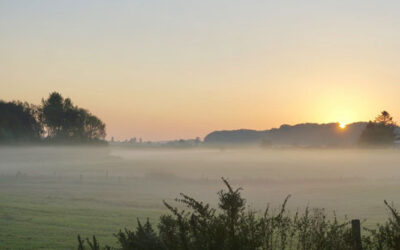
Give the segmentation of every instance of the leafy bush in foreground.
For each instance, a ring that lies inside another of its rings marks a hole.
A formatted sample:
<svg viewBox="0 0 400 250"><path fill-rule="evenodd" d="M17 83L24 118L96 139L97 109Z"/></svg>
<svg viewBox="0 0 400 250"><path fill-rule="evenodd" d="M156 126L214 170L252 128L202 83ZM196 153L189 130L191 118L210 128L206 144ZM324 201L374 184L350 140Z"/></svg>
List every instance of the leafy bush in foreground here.
<svg viewBox="0 0 400 250"><path fill-rule="evenodd" d="M176 201L187 209L179 209L165 202L165 206L170 210L171 214L161 216L157 232L148 220L144 225L139 221L134 232L126 229L115 234L119 247L115 249L123 250L293 250L356 250L352 234L350 222L340 223L335 216L332 220L327 218L323 209L306 209L301 213L297 212L293 215L286 211L286 205L289 195L285 200L279 211L274 213L268 206L263 215L259 215L254 211L246 209L246 201L241 197L240 189L233 189L226 179L222 179L228 189L218 192L219 201L218 210L205 203L196 200L184 194ZM400 250L400 217L398 212L385 201L392 215L390 219L383 225L378 225L378 230L369 230L369 235L362 237L363 249L392 250ZM90 249L94 250L102 249L94 235L92 240L82 240L78 235L78 250ZM114 249L105 245L104 249Z"/></svg>

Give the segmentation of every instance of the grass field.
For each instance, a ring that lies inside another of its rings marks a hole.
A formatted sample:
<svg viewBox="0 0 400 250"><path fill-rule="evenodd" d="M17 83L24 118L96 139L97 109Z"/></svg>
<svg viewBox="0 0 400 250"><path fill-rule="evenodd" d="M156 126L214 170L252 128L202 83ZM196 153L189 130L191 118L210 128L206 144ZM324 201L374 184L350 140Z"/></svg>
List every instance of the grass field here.
<svg viewBox="0 0 400 250"><path fill-rule="evenodd" d="M62 181L52 181L36 180L21 180L24 184L9 183L9 181L2 181L0 195L0 249L73 249L76 245L76 237L78 233L84 236L95 234L105 243L112 245L115 241L113 236L120 228L136 226L136 218L156 220L162 211L160 206L146 206L144 201L142 205L126 202L110 201L104 193L96 188L98 184L90 183L85 184L73 183L66 183ZM103 198L95 198L100 196Z"/></svg>
<svg viewBox="0 0 400 250"><path fill-rule="evenodd" d="M265 151L256 149L252 150L156 150L144 151L113 148L45 148L0 148L0 249L75 249L77 233L87 238L95 234L103 244L113 245L115 241L113 234L122 228L135 226L137 218L156 222L160 214L166 211L161 201L166 200L170 202L182 192L216 205L216 192L223 187L219 179L222 176L229 178L234 186L240 186L244 188L243 194L250 206L261 211L268 202L278 207L287 194L292 194L289 204L289 209L293 210L307 206L316 207L325 207L329 214L334 209L340 217L367 219L364 225L371 227L377 222L385 219L387 215L383 202L384 198L399 205L400 200L398 193L400 186L400 156L397 151L357 151L301 150Z"/></svg>

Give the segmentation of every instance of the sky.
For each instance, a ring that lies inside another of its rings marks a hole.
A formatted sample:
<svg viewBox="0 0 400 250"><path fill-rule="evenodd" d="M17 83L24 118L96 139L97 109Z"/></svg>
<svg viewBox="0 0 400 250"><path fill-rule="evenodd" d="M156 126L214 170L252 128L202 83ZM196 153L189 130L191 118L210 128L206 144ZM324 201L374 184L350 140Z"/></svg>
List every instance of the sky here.
<svg viewBox="0 0 400 250"><path fill-rule="evenodd" d="M387 110L400 122L400 1L345 0L247 1L237 0L166 1L144 0L87 1L21 0L0 0L0 100L22 100L37 104L52 91L58 91L77 105L88 109L106 123L108 138L123 139L139 136L145 140L161 140L202 137L212 131L244 128L261 130L278 127L282 124L339 122L348 123L373 119L381 110Z"/></svg>

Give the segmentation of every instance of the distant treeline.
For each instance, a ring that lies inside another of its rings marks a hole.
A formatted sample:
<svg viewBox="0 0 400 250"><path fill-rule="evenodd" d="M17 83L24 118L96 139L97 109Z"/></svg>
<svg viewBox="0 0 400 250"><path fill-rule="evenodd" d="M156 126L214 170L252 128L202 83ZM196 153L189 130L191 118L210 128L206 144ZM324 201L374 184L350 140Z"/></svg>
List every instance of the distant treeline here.
<svg viewBox="0 0 400 250"><path fill-rule="evenodd" d="M399 137L400 130L389 113L383 110L374 120L367 122L358 122L346 125L345 127L341 128L338 123L319 124L313 123L308 123L293 125L283 125L278 128L274 128L269 130L260 131L243 129L239 130L223 131L215 131L207 135L204 140L205 145L260 145L264 147L278 146L301 147L320 147L365 146L389 146L394 144Z"/></svg>
<svg viewBox="0 0 400 250"><path fill-rule="evenodd" d="M14 101L10 102L0 101L0 144L41 143L91 143L102 144L106 135L105 129L105 125L99 118L92 114L87 110L74 105L70 98L63 98L61 94L54 92L49 95L47 99L42 99L41 105L33 105L26 102Z"/></svg>
<svg viewBox="0 0 400 250"><path fill-rule="evenodd" d="M164 148L173 149L181 149L196 148L201 146L202 142L199 137L197 137L193 139L184 139L165 141L142 141L142 139L132 138L128 140L120 141L115 141L113 137L109 144L113 146L117 146L134 148L151 149L160 149Z"/></svg>

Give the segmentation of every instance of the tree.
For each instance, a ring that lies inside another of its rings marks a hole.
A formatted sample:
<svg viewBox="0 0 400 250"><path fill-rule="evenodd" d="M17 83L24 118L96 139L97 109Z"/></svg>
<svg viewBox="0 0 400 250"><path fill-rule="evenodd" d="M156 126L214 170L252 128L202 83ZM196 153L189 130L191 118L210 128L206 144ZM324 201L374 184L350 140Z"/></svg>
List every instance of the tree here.
<svg viewBox="0 0 400 250"><path fill-rule="evenodd" d="M93 115L85 111L86 113L86 118L84 124L84 137L90 140L104 139L106 135L105 130L105 125L100 119Z"/></svg>
<svg viewBox="0 0 400 250"><path fill-rule="evenodd" d="M370 145L381 146L394 144L393 143L395 139L395 135L394 131L396 127L396 124L391 116L387 111L383 111L380 115L376 117L374 121L369 121L366 127L361 134L359 142L363 145Z"/></svg>
<svg viewBox="0 0 400 250"><path fill-rule="evenodd" d="M64 99L59 93L53 91L46 100L42 99L42 106L40 110L40 117L47 133L48 139L55 141L72 142L88 142L101 141L106 137L105 128L105 124L98 118L86 110L75 106L69 98Z"/></svg>
<svg viewBox="0 0 400 250"><path fill-rule="evenodd" d="M59 136L62 130L64 114L64 99L58 92L54 92L50 94L47 100L42 99L42 105L40 115L41 120L43 124L46 128L47 136L53 138Z"/></svg>
<svg viewBox="0 0 400 250"><path fill-rule="evenodd" d="M38 120L38 109L34 106L27 103L17 102L8 102L0 101L0 142L4 143L17 142L36 142L40 140L43 131L41 125Z"/></svg>

